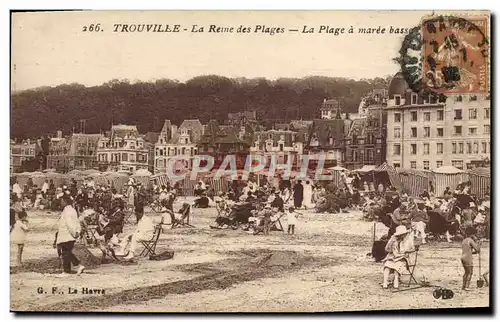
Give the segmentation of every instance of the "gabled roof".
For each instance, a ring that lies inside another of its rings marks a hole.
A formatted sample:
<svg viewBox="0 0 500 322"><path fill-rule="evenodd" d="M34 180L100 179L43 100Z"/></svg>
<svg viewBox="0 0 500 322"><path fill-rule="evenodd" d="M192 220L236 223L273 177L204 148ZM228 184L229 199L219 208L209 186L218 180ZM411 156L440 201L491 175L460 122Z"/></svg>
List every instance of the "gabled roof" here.
<svg viewBox="0 0 500 322"><path fill-rule="evenodd" d="M144 136L144 140L147 142L155 144L158 140L160 134L159 133L151 132L147 132Z"/></svg>
<svg viewBox="0 0 500 322"><path fill-rule="evenodd" d="M172 125L170 121L171 120L166 119L164 122L163 126L161 130L162 133L169 133L170 130L171 132L172 126Z"/></svg>
<svg viewBox="0 0 500 322"><path fill-rule="evenodd" d="M203 133L204 127L201 122L197 119L194 119L190 120L184 120L171 139L168 143L169 144L177 144L179 143L179 139L183 131L184 130L188 130L190 133L190 140L192 144L196 144L201 138Z"/></svg>
<svg viewBox="0 0 500 322"><path fill-rule="evenodd" d="M111 135L113 139L118 138L123 138L126 136L137 136L139 133L137 129L137 126L133 125L126 125L121 124L117 125L113 125L111 129Z"/></svg>
<svg viewBox="0 0 500 322"><path fill-rule="evenodd" d="M343 146L344 132L344 120L332 119L334 120L325 120L321 119L319 120L314 120L309 132L306 146L311 148L311 142L313 138L317 138L319 144L316 146L312 146L314 147L326 149L331 148L340 148ZM334 139L333 146L330 142L330 137Z"/></svg>

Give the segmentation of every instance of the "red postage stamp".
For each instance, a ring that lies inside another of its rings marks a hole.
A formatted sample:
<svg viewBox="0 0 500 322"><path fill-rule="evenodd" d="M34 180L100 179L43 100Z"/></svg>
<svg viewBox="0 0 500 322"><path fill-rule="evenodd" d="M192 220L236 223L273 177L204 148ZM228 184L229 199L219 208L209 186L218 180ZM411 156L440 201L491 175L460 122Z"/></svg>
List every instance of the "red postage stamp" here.
<svg viewBox="0 0 500 322"><path fill-rule="evenodd" d="M443 94L485 93L489 92L489 25L490 19L489 15L464 16L463 17L451 16L442 16L429 18L422 20L421 28L422 36L422 53L423 57L422 70L423 85L433 91Z"/></svg>

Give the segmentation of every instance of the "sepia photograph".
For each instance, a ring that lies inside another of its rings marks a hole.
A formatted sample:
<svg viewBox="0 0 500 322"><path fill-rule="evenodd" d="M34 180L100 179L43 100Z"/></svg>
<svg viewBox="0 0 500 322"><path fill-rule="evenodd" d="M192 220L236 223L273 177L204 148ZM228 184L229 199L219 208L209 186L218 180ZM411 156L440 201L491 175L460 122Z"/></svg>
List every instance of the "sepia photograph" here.
<svg viewBox="0 0 500 322"><path fill-rule="evenodd" d="M70 10L64 11L10 11L10 312L229 313L439 312L443 311L492 313L490 282L491 107L490 94L490 11L360 11L253 11Z"/></svg>

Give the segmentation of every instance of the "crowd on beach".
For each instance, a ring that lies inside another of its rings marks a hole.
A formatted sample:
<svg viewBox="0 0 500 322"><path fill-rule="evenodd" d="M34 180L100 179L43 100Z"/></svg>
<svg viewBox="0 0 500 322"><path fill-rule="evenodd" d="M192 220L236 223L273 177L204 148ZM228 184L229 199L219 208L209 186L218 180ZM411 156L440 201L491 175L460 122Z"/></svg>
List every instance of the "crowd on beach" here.
<svg viewBox="0 0 500 322"><path fill-rule="evenodd" d="M69 184L56 187L52 181L45 181L40 188L29 181L22 187L14 181L11 188L11 242L18 247L17 265L22 265L22 252L29 228L27 210L36 209L60 212L54 244L62 261L63 274L70 273L72 264L80 275L85 269L73 253L75 242L89 240L89 226L97 226L96 230L103 238L103 253L112 249L112 255L128 260L134 259L140 241L150 240L157 225L168 221L172 224L183 224L194 208L216 207L218 215L212 228L243 227L255 234L262 233L266 236L284 222L288 234L294 235L303 209L325 214L336 214L359 210L363 212L363 218L381 223L388 228L388 233L373 245L371 256L385 263L383 287L388 287L388 273L400 274L405 262L405 249L414 249L414 240L419 240L419 245L426 244L429 236L440 239L444 236L449 243L453 237L463 240L464 257L463 261L467 276L463 278L465 287L469 284L471 275L469 249L477 251L479 239L489 240L490 208L489 194L481 200L470 194L471 182L460 183L454 190L448 188L437 198L431 184L431 191L424 191L417 197L411 197L405 192L399 192L389 184L385 187L381 182L376 189L373 184L361 183L359 176L343 173L342 182L337 184L309 179L286 180L282 179L257 184L254 180L234 180L226 192L217 193L207 182L200 180L194 188L194 199L193 203L183 202L179 210L174 211L174 203L178 198L181 188L177 185L150 185L146 187L132 179L119 192L111 185L96 185L90 177L79 185L74 179ZM124 224L130 217L134 219L135 228L132 233L122 237ZM150 216L144 216L144 207L149 206L161 215L159 221ZM395 277L394 288L399 285Z"/></svg>

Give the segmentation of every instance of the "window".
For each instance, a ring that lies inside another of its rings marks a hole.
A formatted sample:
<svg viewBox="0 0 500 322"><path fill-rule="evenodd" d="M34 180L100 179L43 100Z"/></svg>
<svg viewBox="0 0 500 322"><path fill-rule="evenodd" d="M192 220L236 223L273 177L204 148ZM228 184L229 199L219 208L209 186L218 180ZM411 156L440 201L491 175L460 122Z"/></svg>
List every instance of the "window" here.
<svg viewBox="0 0 500 322"><path fill-rule="evenodd" d="M478 154L479 152L479 144L478 142L474 142L473 145L473 152L474 154Z"/></svg>
<svg viewBox="0 0 500 322"><path fill-rule="evenodd" d="M443 154L443 143L437 143L436 148L437 154Z"/></svg>
<svg viewBox="0 0 500 322"><path fill-rule="evenodd" d="M481 153L487 153L487 146L486 142L481 142Z"/></svg>
<svg viewBox="0 0 500 322"><path fill-rule="evenodd" d="M456 154L457 152L457 143L452 143L452 154Z"/></svg>
<svg viewBox="0 0 500 322"><path fill-rule="evenodd" d="M444 119L444 110L437 110L437 120L439 121L443 121Z"/></svg>
<svg viewBox="0 0 500 322"><path fill-rule="evenodd" d="M424 127L424 137L430 137L430 127Z"/></svg>
<svg viewBox="0 0 500 322"><path fill-rule="evenodd" d="M424 155L428 155L430 152L429 145L428 143L424 143L423 147L424 149L423 148L423 153Z"/></svg>
<svg viewBox="0 0 500 322"><path fill-rule="evenodd" d="M454 126L454 135L461 136L462 134L462 126Z"/></svg>
<svg viewBox="0 0 500 322"><path fill-rule="evenodd" d="M393 164L394 169L395 168L400 168L400 163L398 162L396 163L395 161Z"/></svg>
<svg viewBox="0 0 500 322"><path fill-rule="evenodd" d="M476 119L477 119L477 109L473 108L470 108L469 111L469 119L473 120Z"/></svg>
<svg viewBox="0 0 500 322"><path fill-rule="evenodd" d="M430 162L428 161L423 161L423 169L425 170L429 170L430 164Z"/></svg>
<svg viewBox="0 0 500 322"><path fill-rule="evenodd" d="M431 119L431 113L429 112L425 112L424 115L424 121L430 121Z"/></svg>
<svg viewBox="0 0 500 322"><path fill-rule="evenodd" d="M394 122L397 123L401 122L401 113L395 113L394 116Z"/></svg>
<svg viewBox="0 0 500 322"><path fill-rule="evenodd" d="M484 125L484 134L490 134L490 125Z"/></svg>
<svg viewBox="0 0 500 322"><path fill-rule="evenodd" d="M401 145L399 144L394 144L393 155L400 155L401 153Z"/></svg>
<svg viewBox="0 0 500 322"><path fill-rule="evenodd" d="M467 163L466 166L467 170L469 170L473 169L473 164L471 163Z"/></svg>
<svg viewBox="0 0 500 322"><path fill-rule="evenodd" d="M394 95L395 105L397 106L401 105L401 96L399 95Z"/></svg>
<svg viewBox="0 0 500 322"><path fill-rule="evenodd" d="M129 156L130 162L135 162L135 154L130 154Z"/></svg>
<svg viewBox="0 0 500 322"><path fill-rule="evenodd" d="M417 113L416 111L412 111L411 114L411 120L412 122L416 122L418 120Z"/></svg>
<svg viewBox="0 0 500 322"><path fill-rule="evenodd" d="M484 119L490 119L490 110L489 108L485 108L484 111L485 112L484 115Z"/></svg>
<svg viewBox="0 0 500 322"><path fill-rule="evenodd" d="M459 154L463 154L464 152L464 143L459 143L458 146L458 152Z"/></svg>
<svg viewBox="0 0 500 322"><path fill-rule="evenodd" d="M400 128L394 128L394 138L400 138L401 136L401 132Z"/></svg>
<svg viewBox="0 0 500 322"><path fill-rule="evenodd" d="M437 136L439 137L443 137L444 135L444 129L442 128L437 128Z"/></svg>
<svg viewBox="0 0 500 322"><path fill-rule="evenodd" d="M411 137L416 138L417 136L417 129L416 127L412 127L411 130Z"/></svg>
<svg viewBox="0 0 500 322"><path fill-rule="evenodd" d="M436 161L436 168L439 168L443 166L443 161Z"/></svg>
<svg viewBox="0 0 500 322"><path fill-rule="evenodd" d="M477 128L475 127L469 127L468 131L468 135L473 136L477 135Z"/></svg>
<svg viewBox="0 0 500 322"><path fill-rule="evenodd" d="M454 110L455 114L454 119L457 120L462 120L462 110L460 109L456 109Z"/></svg>
<svg viewBox="0 0 500 322"><path fill-rule="evenodd" d="M461 160L452 160L452 166L456 167L457 168L462 170L463 168L463 161Z"/></svg>
<svg viewBox="0 0 500 322"><path fill-rule="evenodd" d="M411 154L413 155L417 154L417 145L415 144L411 144Z"/></svg>
<svg viewBox="0 0 500 322"><path fill-rule="evenodd" d="M416 161L410 161L410 165L411 169L416 169Z"/></svg>
<svg viewBox="0 0 500 322"><path fill-rule="evenodd" d="M412 105L416 105L418 102L418 95L413 93L412 92L411 99L411 103Z"/></svg>
<svg viewBox="0 0 500 322"><path fill-rule="evenodd" d="M122 155L122 160L124 161L128 161L128 154L124 153Z"/></svg>
<svg viewBox="0 0 500 322"><path fill-rule="evenodd" d="M467 142L467 154L472 154L472 144L471 142Z"/></svg>

